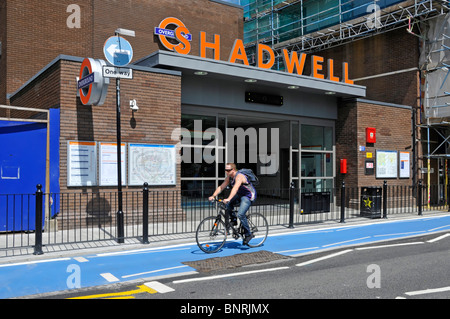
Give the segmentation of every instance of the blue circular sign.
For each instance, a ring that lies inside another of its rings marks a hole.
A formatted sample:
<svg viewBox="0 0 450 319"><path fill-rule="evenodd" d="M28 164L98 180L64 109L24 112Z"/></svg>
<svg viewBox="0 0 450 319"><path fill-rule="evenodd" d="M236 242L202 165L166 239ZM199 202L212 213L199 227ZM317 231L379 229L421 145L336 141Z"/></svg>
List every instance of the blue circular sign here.
<svg viewBox="0 0 450 319"><path fill-rule="evenodd" d="M105 44L103 49L106 60L111 64L118 67L122 67L128 65L131 61L133 57L133 50L131 44L127 40L122 37L118 36L112 36L106 40Z"/></svg>

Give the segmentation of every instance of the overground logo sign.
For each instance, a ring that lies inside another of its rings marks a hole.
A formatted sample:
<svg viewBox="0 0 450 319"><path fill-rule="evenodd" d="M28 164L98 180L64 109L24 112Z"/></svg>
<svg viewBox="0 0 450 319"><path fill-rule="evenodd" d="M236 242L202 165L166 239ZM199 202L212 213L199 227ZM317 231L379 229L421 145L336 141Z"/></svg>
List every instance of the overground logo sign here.
<svg viewBox="0 0 450 319"><path fill-rule="evenodd" d="M109 83L109 79L103 77L102 73L102 69L104 65L106 65L105 61L97 59L85 58L83 61L80 69L78 85L77 87L79 92L80 99L83 105L102 105L105 100Z"/></svg>
<svg viewBox="0 0 450 319"><path fill-rule="evenodd" d="M158 36L161 43L166 49L182 54L189 54L191 48L190 41L192 40L192 36L182 21L174 17L170 17L163 20L155 29L154 33ZM179 43L174 43L167 38L173 39L177 39ZM175 29L170 29L167 27L171 25L175 26Z"/></svg>

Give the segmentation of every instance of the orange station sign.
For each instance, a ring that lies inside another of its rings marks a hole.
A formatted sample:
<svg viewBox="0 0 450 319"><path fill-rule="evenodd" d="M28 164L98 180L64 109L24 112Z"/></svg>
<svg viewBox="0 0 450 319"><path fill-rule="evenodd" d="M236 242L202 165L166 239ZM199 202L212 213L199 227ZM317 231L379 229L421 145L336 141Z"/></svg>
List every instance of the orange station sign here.
<svg viewBox="0 0 450 319"><path fill-rule="evenodd" d="M154 34L158 36L159 40L164 47L169 50L181 54L186 55L190 53L191 47L192 36L183 22L177 18L169 17L162 21L155 29ZM341 78L334 73L334 63L333 59L327 59L327 74L323 73L324 58L316 55L311 55L311 63L312 77L320 79L325 79L337 82L342 82L348 84L354 84L354 82L348 78L349 69L347 61L342 63L342 73ZM307 54L303 53L291 52L283 48L282 55L286 72L301 75L303 75ZM275 62L275 54L273 50L270 46L263 44L257 44L256 49L256 67L264 69L271 69ZM199 56L206 59L206 49L213 50L213 60L220 60L220 35L215 34L213 42L206 42L206 32L200 30L199 39ZM236 39L229 55L228 62L234 63L241 61L249 67L249 62L242 39ZM269 60L265 62L263 60L264 52L269 56ZM175 26L175 28L167 29L170 25ZM176 39L176 41L169 41L168 38Z"/></svg>

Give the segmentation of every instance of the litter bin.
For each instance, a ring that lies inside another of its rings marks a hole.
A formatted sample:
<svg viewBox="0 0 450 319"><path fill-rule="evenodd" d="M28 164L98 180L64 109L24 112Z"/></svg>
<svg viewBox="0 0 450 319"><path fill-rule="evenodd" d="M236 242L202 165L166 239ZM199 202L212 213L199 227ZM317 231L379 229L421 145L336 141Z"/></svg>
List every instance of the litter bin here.
<svg viewBox="0 0 450 319"><path fill-rule="evenodd" d="M382 205L381 207L382 195L382 187L361 187L360 214L361 217L376 218L381 218L381 213Z"/></svg>
<svg viewBox="0 0 450 319"><path fill-rule="evenodd" d="M330 192L310 192L306 193L301 193L301 205L302 213L304 214L319 213L330 212Z"/></svg>
<svg viewBox="0 0 450 319"><path fill-rule="evenodd" d="M301 193L301 212L304 214L310 214L312 209L314 193L310 192L306 193Z"/></svg>

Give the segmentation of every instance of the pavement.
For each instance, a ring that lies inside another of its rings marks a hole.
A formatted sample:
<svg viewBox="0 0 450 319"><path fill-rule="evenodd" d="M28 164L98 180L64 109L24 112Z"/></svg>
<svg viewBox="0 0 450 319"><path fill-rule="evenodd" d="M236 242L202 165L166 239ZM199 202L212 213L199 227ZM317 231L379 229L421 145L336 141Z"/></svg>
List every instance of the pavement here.
<svg viewBox="0 0 450 319"><path fill-rule="evenodd" d="M0 258L0 298L19 298L47 296L76 289L87 289L98 286L133 282L154 281L162 278L192 275L229 268L236 268L248 264L263 263L280 259L296 257L351 246L392 240L435 233L450 232L450 215L446 213L437 213L432 215L422 216L403 215L385 219L362 219L341 224L334 222L297 226L293 230L282 226L272 227L269 232L269 236L263 246L256 248L251 248L242 245L242 240L229 240L221 250L214 254L205 254L196 245L194 235L177 237L161 241L152 241L149 245L137 244L99 247L74 251L63 251L37 256L32 255Z"/></svg>

